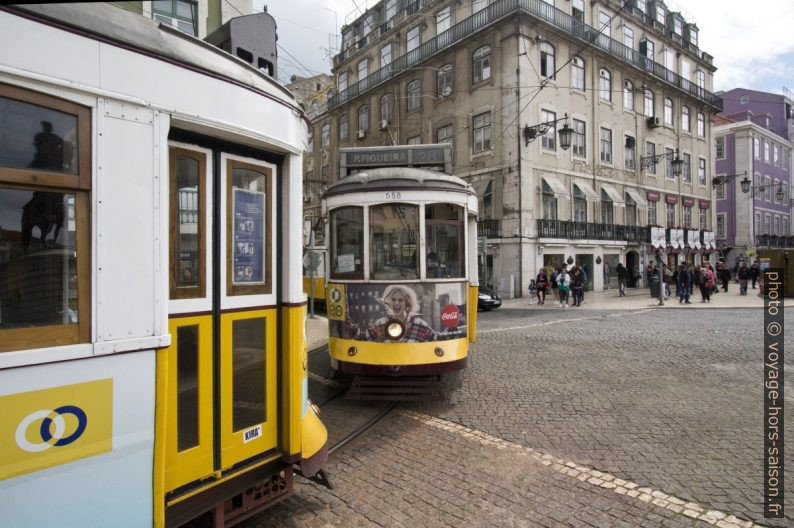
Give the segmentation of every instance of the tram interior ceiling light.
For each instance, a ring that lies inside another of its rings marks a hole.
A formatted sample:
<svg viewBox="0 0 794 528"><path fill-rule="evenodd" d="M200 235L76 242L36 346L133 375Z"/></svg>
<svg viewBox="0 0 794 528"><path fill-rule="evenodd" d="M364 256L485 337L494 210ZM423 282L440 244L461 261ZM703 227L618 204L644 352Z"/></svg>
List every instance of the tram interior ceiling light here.
<svg viewBox="0 0 794 528"><path fill-rule="evenodd" d="M670 153L664 153L653 156L640 157L641 168L645 169L657 164L669 158ZM674 157L671 162L673 175L678 178L682 173L684 162L679 155L678 149L675 149Z"/></svg>
<svg viewBox="0 0 794 528"><path fill-rule="evenodd" d="M563 117L555 120L549 121L532 126L526 124L523 130L523 134L525 141L525 146L528 146L530 142L541 136L545 135L549 130L561 121L566 121L558 132L561 148L565 150L569 149L571 145L573 129L568 126L568 117L567 113Z"/></svg>

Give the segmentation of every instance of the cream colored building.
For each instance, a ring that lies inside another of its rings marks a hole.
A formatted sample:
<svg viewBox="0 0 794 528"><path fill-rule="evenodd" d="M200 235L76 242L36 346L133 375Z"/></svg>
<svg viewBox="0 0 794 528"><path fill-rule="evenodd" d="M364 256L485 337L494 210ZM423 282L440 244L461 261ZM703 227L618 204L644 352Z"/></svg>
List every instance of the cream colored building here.
<svg viewBox="0 0 794 528"><path fill-rule="evenodd" d="M687 229L691 241L713 227L712 181L713 163L711 119L723 104L712 92L713 58L698 48L698 27L658 1L550 0L382 0L342 30L342 52L334 58L335 93L328 100L327 111L313 118L313 147L306 157L307 170L333 183L339 176L338 147L445 142L453 144L453 173L471 183L480 197L481 277L506 297L526 295L527 285L541 266L580 263L588 269L589 290L615 287L614 269L618 261L641 270L653 256L648 225ZM704 258L699 250L685 248L678 253L667 249L669 263ZM565 123L574 129L572 148L562 151L556 131ZM569 117L530 141L531 127L565 117ZM682 177L673 176L670 160L677 155L685 162ZM657 156L658 164L641 163L645 156Z"/></svg>

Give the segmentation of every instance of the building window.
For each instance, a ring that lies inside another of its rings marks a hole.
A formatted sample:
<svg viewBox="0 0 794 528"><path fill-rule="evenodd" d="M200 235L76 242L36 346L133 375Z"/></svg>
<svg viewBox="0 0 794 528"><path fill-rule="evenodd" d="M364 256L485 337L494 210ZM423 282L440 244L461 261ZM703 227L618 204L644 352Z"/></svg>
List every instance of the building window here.
<svg viewBox="0 0 794 528"><path fill-rule="evenodd" d="M348 76L347 72L340 72L338 75L337 80L338 92L342 92L347 89L348 85Z"/></svg>
<svg viewBox="0 0 794 528"><path fill-rule="evenodd" d="M765 201L772 201L772 189L771 178L767 176L767 177L764 178L765 192L764 190L765 196L764 195Z"/></svg>
<svg viewBox="0 0 794 528"><path fill-rule="evenodd" d="M768 141L764 141L764 160L767 164L770 163L770 144Z"/></svg>
<svg viewBox="0 0 794 528"><path fill-rule="evenodd" d="M669 148L665 148L665 177L669 179L673 179L674 175L672 167L672 162L674 158L674 153L673 149Z"/></svg>
<svg viewBox="0 0 794 528"><path fill-rule="evenodd" d="M541 148L549 150L556 150L556 124L549 127L545 134L541 135ZM556 120L556 113L550 111L542 110L541 113L541 122L544 123Z"/></svg>
<svg viewBox="0 0 794 528"><path fill-rule="evenodd" d="M601 127L600 130L600 160L605 163L612 163L612 130Z"/></svg>
<svg viewBox="0 0 794 528"><path fill-rule="evenodd" d="M725 155L725 149L724 151L725 143L725 137L720 137L715 140L716 146L716 159L724 159Z"/></svg>
<svg viewBox="0 0 794 528"><path fill-rule="evenodd" d="M636 141L634 137L626 135L624 145L624 165L626 169L635 169L635 159Z"/></svg>
<svg viewBox="0 0 794 528"><path fill-rule="evenodd" d="M386 122L387 124L391 124L393 121L393 98L391 94L385 94L381 99L380 104L381 116L381 120Z"/></svg>
<svg viewBox="0 0 794 528"><path fill-rule="evenodd" d="M674 204L666 203L666 217L667 227L675 227L676 223L676 209Z"/></svg>
<svg viewBox="0 0 794 528"><path fill-rule="evenodd" d="M614 222L614 206L612 201L607 193L602 189L601 194L601 200L600 204L601 208L601 224L612 225Z"/></svg>
<svg viewBox="0 0 794 528"><path fill-rule="evenodd" d="M683 131L689 132L691 131L690 126L690 109L686 106L682 106L682 120L681 125Z"/></svg>
<svg viewBox="0 0 794 528"><path fill-rule="evenodd" d="M540 75L545 78L554 79L555 77L555 48L547 42L540 42Z"/></svg>
<svg viewBox="0 0 794 528"><path fill-rule="evenodd" d="M542 180L543 219L549 220L557 220L557 200L552 190L546 181Z"/></svg>
<svg viewBox="0 0 794 528"><path fill-rule="evenodd" d="M473 55L473 85L478 83L491 78L491 69L490 64L491 52L489 46L482 46L475 51Z"/></svg>
<svg viewBox="0 0 794 528"><path fill-rule="evenodd" d="M692 206L683 206L683 227L688 228L692 227Z"/></svg>
<svg viewBox="0 0 794 528"><path fill-rule="evenodd" d="M407 139L407 144L410 145L417 145L421 144L421 136L414 136Z"/></svg>
<svg viewBox="0 0 794 528"><path fill-rule="evenodd" d="M307 145L307 149L309 152L313 152L314 148L313 141L313 130L309 130L308 135Z"/></svg>
<svg viewBox="0 0 794 528"><path fill-rule="evenodd" d="M724 199L725 197L725 185L724 181L719 181L721 182L717 184L716 189L716 197L719 201L719 199Z"/></svg>
<svg viewBox="0 0 794 528"><path fill-rule="evenodd" d="M776 215L773 219L773 224L771 234L775 236L779 235L779 220L780 222L779 216Z"/></svg>
<svg viewBox="0 0 794 528"><path fill-rule="evenodd" d="M699 211L699 229L704 230L708 229L708 209L703 209L702 207Z"/></svg>
<svg viewBox="0 0 794 528"><path fill-rule="evenodd" d="M697 70L696 73L696 83L699 88L704 89L705 87L705 73L701 70ZM697 33L691 31L690 36L694 35L696 40L696 37ZM696 42L692 42L695 43L696 45Z"/></svg>
<svg viewBox="0 0 794 528"><path fill-rule="evenodd" d="M656 4L656 8L655 15L656 22L657 22L663 26L665 25L666 13L666 12L665 8L661 5Z"/></svg>
<svg viewBox="0 0 794 528"><path fill-rule="evenodd" d="M380 64L381 68L385 67L392 62L392 44L385 44L380 50Z"/></svg>
<svg viewBox="0 0 794 528"><path fill-rule="evenodd" d="M624 109L634 111L634 87L632 82L627 79L624 83L623 99Z"/></svg>
<svg viewBox="0 0 794 528"><path fill-rule="evenodd" d="M673 104L672 99L668 98L664 98L664 124L669 126L673 126Z"/></svg>
<svg viewBox="0 0 794 528"><path fill-rule="evenodd" d="M571 88L579 90L585 90L585 76L584 61L579 57L573 57L571 64Z"/></svg>
<svg viewBox="0 0 794 528"><path fill-rule="evenodd" d="M726 217L725 213L718 213L716 219L716 228L717 238L721 239L725 239L726 237L725 223Z"/></svg>
<svg viewBox="0 0 794 528"><path fill-rule="evenodd" d="M397 13L397 0L387 0L385 6L385 20L387 21L392 19Z"/></svg>
<svg viewBox="0 0 794 528"><path fill-rule="evenodd" d="M447 64L438 69L437 75L437 97L444 97L449 96L452 92L452 73L453 69L451 64Z"/></svg>
<svg viewBox="0 0 794 528"><path fill-rule="evenodd" d="M767 213L766 215L765 213L764 224L764 234L770 234L771 232L771 214Z"/></svg>
<svg viewBox="0 0 794 528"><path fill-rule="evenodd" d="M487 151L491 149L491 112L486 112L473 116L473 136L472 140L473 146L473 152L476 153Z"/></svg>
<svg viewBox="0 0 794 528"><path fill-rule="evenodd" d="M786 204L789 203L788 192L788 186L786 182L782 182L781 185L783 192L783 198L784 196L782 203Z"/></svg>
<svg viewBox="0 0 794 528"><path fill-rule="evenodd" d="M368 104L363 104L365 105L360 106L358 110L358 131L366 131L369 129L369 125Z"/></svg>
<svg viewBox="0 0 794 528"><path fill-rule="evenodd" d="M646 140L645 147L645 158L652 158L656 156L655 149L655 144L652 142L647 142ZM646 172L652 174L656 174L656 163L649 163L646 168Z"/></svg>
<svg viewBox="0 0 794 528"><path fill-rule="evenodd" d="M656 226L658 224L657 219L657 207L656 202L649 202L647 209L647 224L652 226Z"/></svg>
<svg viewBox="0 0 794 528"><path fill-rule="evenodd" d="M157 0L152 3L152 18L169 26L177 29L192 36L198 36L198 3L184 0Z"/></svg>
<svg viewBox="0 0 794 528"><path fill-rule="evenodd" d="M327 147L330 143L330 125L331 124L327 123L322 125L321 130L321 147Z"/></svg>
<svg viewBox="0 0 794 528"><path fill-rule="evenodd" d="M494 216L494 189L493 180L489 180L484 190L481 198L480 211L482 218L492 219Z"/></svg>
<svg viewBox="0 0 794 528"><path fill-rule="evenodd" d="M760 159L760 140L757 136L753 138L754 152L754 158L756 159Z"/></svg>
<svg viewBox="0 0 794 528"><path fill-rule="evenodd" d="M634 33L633 29L629 27L624 25L623 30L623 43L625 47L633 51L634 45Z"/></svg>
<svg viewBox="0 0 794 528"><path fill-rule="evenodd" d="M574 222L585 223L587 222L587 203L585 195L578 186L574 185L573 190Z"/></svg>
<svg viewBox="0 0 794 528"><path fill-rule="evenodd" d="M750 102L749 95L742 95L740 98L740 104L744 105L749 103Z"/></svg>
<svg viewBox="0 0 794 528"><path fill-rule="evenodd" d="M609 13L599 11L598 28L600 33L597 38L598 42L601 47L609 49L611 37L611 17Z"/></svg>
<svg viewBox="0 0 794 528"><path fill-rule="evenodd" d="M572 0L572 17L576 20L580 22L584 22L584 0Z"/></svg>
<svg viewBox="0 0 794 528"><path fill-rule="evenodd" d="M692 183L691 166L691 155L687 153L682 154L683 159L682 176L684 182L688 183Z"/></svg>
<svg viewBox="0 0 794 528"><path fill-rule="evenodd" d="M607 101L611 101L611 74L609 70L601 68L599 72L599 95L601 99Z"/></svg>
<svg viewBox="0 0 794 528"><path fill-rule="evenodd" d="M406 35L406 52L410 52L415 49L420 45L420 28L417 26L408 31Z"/></svg>
<svg viewBox="0 0 794 528"><path fill-rule="evenodd" d="M418 110L421 106L421 81L417 79L409 82L407 85L406 95L407 95L406 109L408 112Z"/></svg>
<svg viewBox="0 0 794 528"><path fill-rule="evenodd" d="M363 81L367 77L368 73L368 60L369 59L365 58L358 62L357 69L357 78L359 82Z"/></svg>
<svg viewBox="0 0 794 528"><path fill-rule="evenodd" d="M762 227L761 217L761 213L757 211L756 211L754 215L754 235L756 236L760 236Z"/></svg>
<svg viewBox="0 0 794 528"><path fill-rule="evenodd" d="M647 117L654 117L654 95L652 91L647 88L644 92L644 115Z"/></svg>
<svg viewBox="0 0 794 528"><path fill-rule="evenodd" d="M439 127L436 132L436 143L446 143L451 146L451 150L454 154L454 137L452 124L447 126Z"/></svg>
<svg viewBox="0 0 794 528"><path fill-rule="evenodd" d="M697 135L701 138L705 138L705 118L704 113L698 112L697 117Z"/></svg>
<svg viewBox="0 0 794 528"><path fill-rule="evenodd" d="M706 185L706 160L703 158L698 158L698 181L699 185Z"/></svg>
<svg viewBox="0 0 794 528"><path fill-rule="evenodd" d="M339 117L339 139L344 140L348 138L348 118L347 114L344 114Z"/></svg>
<svg viewBox="0 0 794 528"><path fill-rule="evenodd" d="M627 194L625 196L625 224L628 226L637 226L637 206L632 197Z"/></svg>
<svg viewBox="0 0 794 528"><path fill-rule="evenodd" d="M681 19L677 17L673 19L674 23L673 30L676 35L681 36L683 35L683 22Z"/></svg>
<svg viewBox="0 0 794 528"><path fill-rule="evenodd" d="M773 148L773 162L774 166L779 167L779 149L778 145L775 144Z"/></svg>
<svg viewBox="0 0 794 528"><path fill-rule="evenodd" d="M438 35L446 31L450 28L451 24L451 17L450 6L448 6L437 12L435 16L436 22L436 34Z"/></svg>
<svg viewBox="0 0 794 528"><path fill-rule="evenodd" d="M582 158L586 158L586 124L584 121L573 119L572 122L573 128L571 145L573 156Z"/></svg>

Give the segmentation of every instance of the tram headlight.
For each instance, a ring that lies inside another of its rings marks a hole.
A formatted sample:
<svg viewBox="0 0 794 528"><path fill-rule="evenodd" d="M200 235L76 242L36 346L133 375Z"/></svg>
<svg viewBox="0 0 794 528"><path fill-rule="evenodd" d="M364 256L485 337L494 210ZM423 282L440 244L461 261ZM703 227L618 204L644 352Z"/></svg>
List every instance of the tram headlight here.
<svg viewBox="0 0 794 528"><path fill-rule="evenodd" d="M400 321L392 320L386 323L386 334L389 339L395 340L399 340L403 336L405 332L405 327Z"/></svg>

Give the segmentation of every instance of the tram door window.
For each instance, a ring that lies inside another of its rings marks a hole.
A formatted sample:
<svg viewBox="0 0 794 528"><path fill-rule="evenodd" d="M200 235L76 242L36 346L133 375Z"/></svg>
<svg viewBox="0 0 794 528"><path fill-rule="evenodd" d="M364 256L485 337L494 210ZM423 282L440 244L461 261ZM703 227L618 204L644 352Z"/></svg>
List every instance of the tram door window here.
<svg viewBox="0 0 794 528"><path fill-rule="evenodd" d="M408 204L391 204L371 205L370 210L370 265L371 269L370 278L378 280L411 279L419 279L419 261L417 251L418 244L419 222L419 206Z"/></svg>
<svg viewBox="0 0 794 528"><path fill-rule="evenodd" d="M364 240L363 207L344 207L333 210L330 215L331 251L331 277L338 279L344 278L351 279L363 279L363 250Z"/></svg>
<svg viewBox="0 0 794 528"><path fill-rule="evenodd" d="M462 207L451 204L429 204L425 206L426 256L426 278L461 278L465 276L464 239L464 212Z"/></svg>
<svg viewBox="0 0 794 528"><path fill-rule="evenodd" d="M276 303L272 278L277 276L272 251L274 231L274 167L264 162L223 153L215 157L212 151L201 147L177 146L170 148L170 329L173 343L158 359L158 388L166 405L163 443L166 452L165 483L167 492L208 477L277 447L276 385ZM221 166L212 167L213 159L221 159ZM212 185L213 178L220 178L221 185ZM212 188L220 190L220 196L213 196ZM220 225L220 229L210 230L212 224Z"/></svg>

